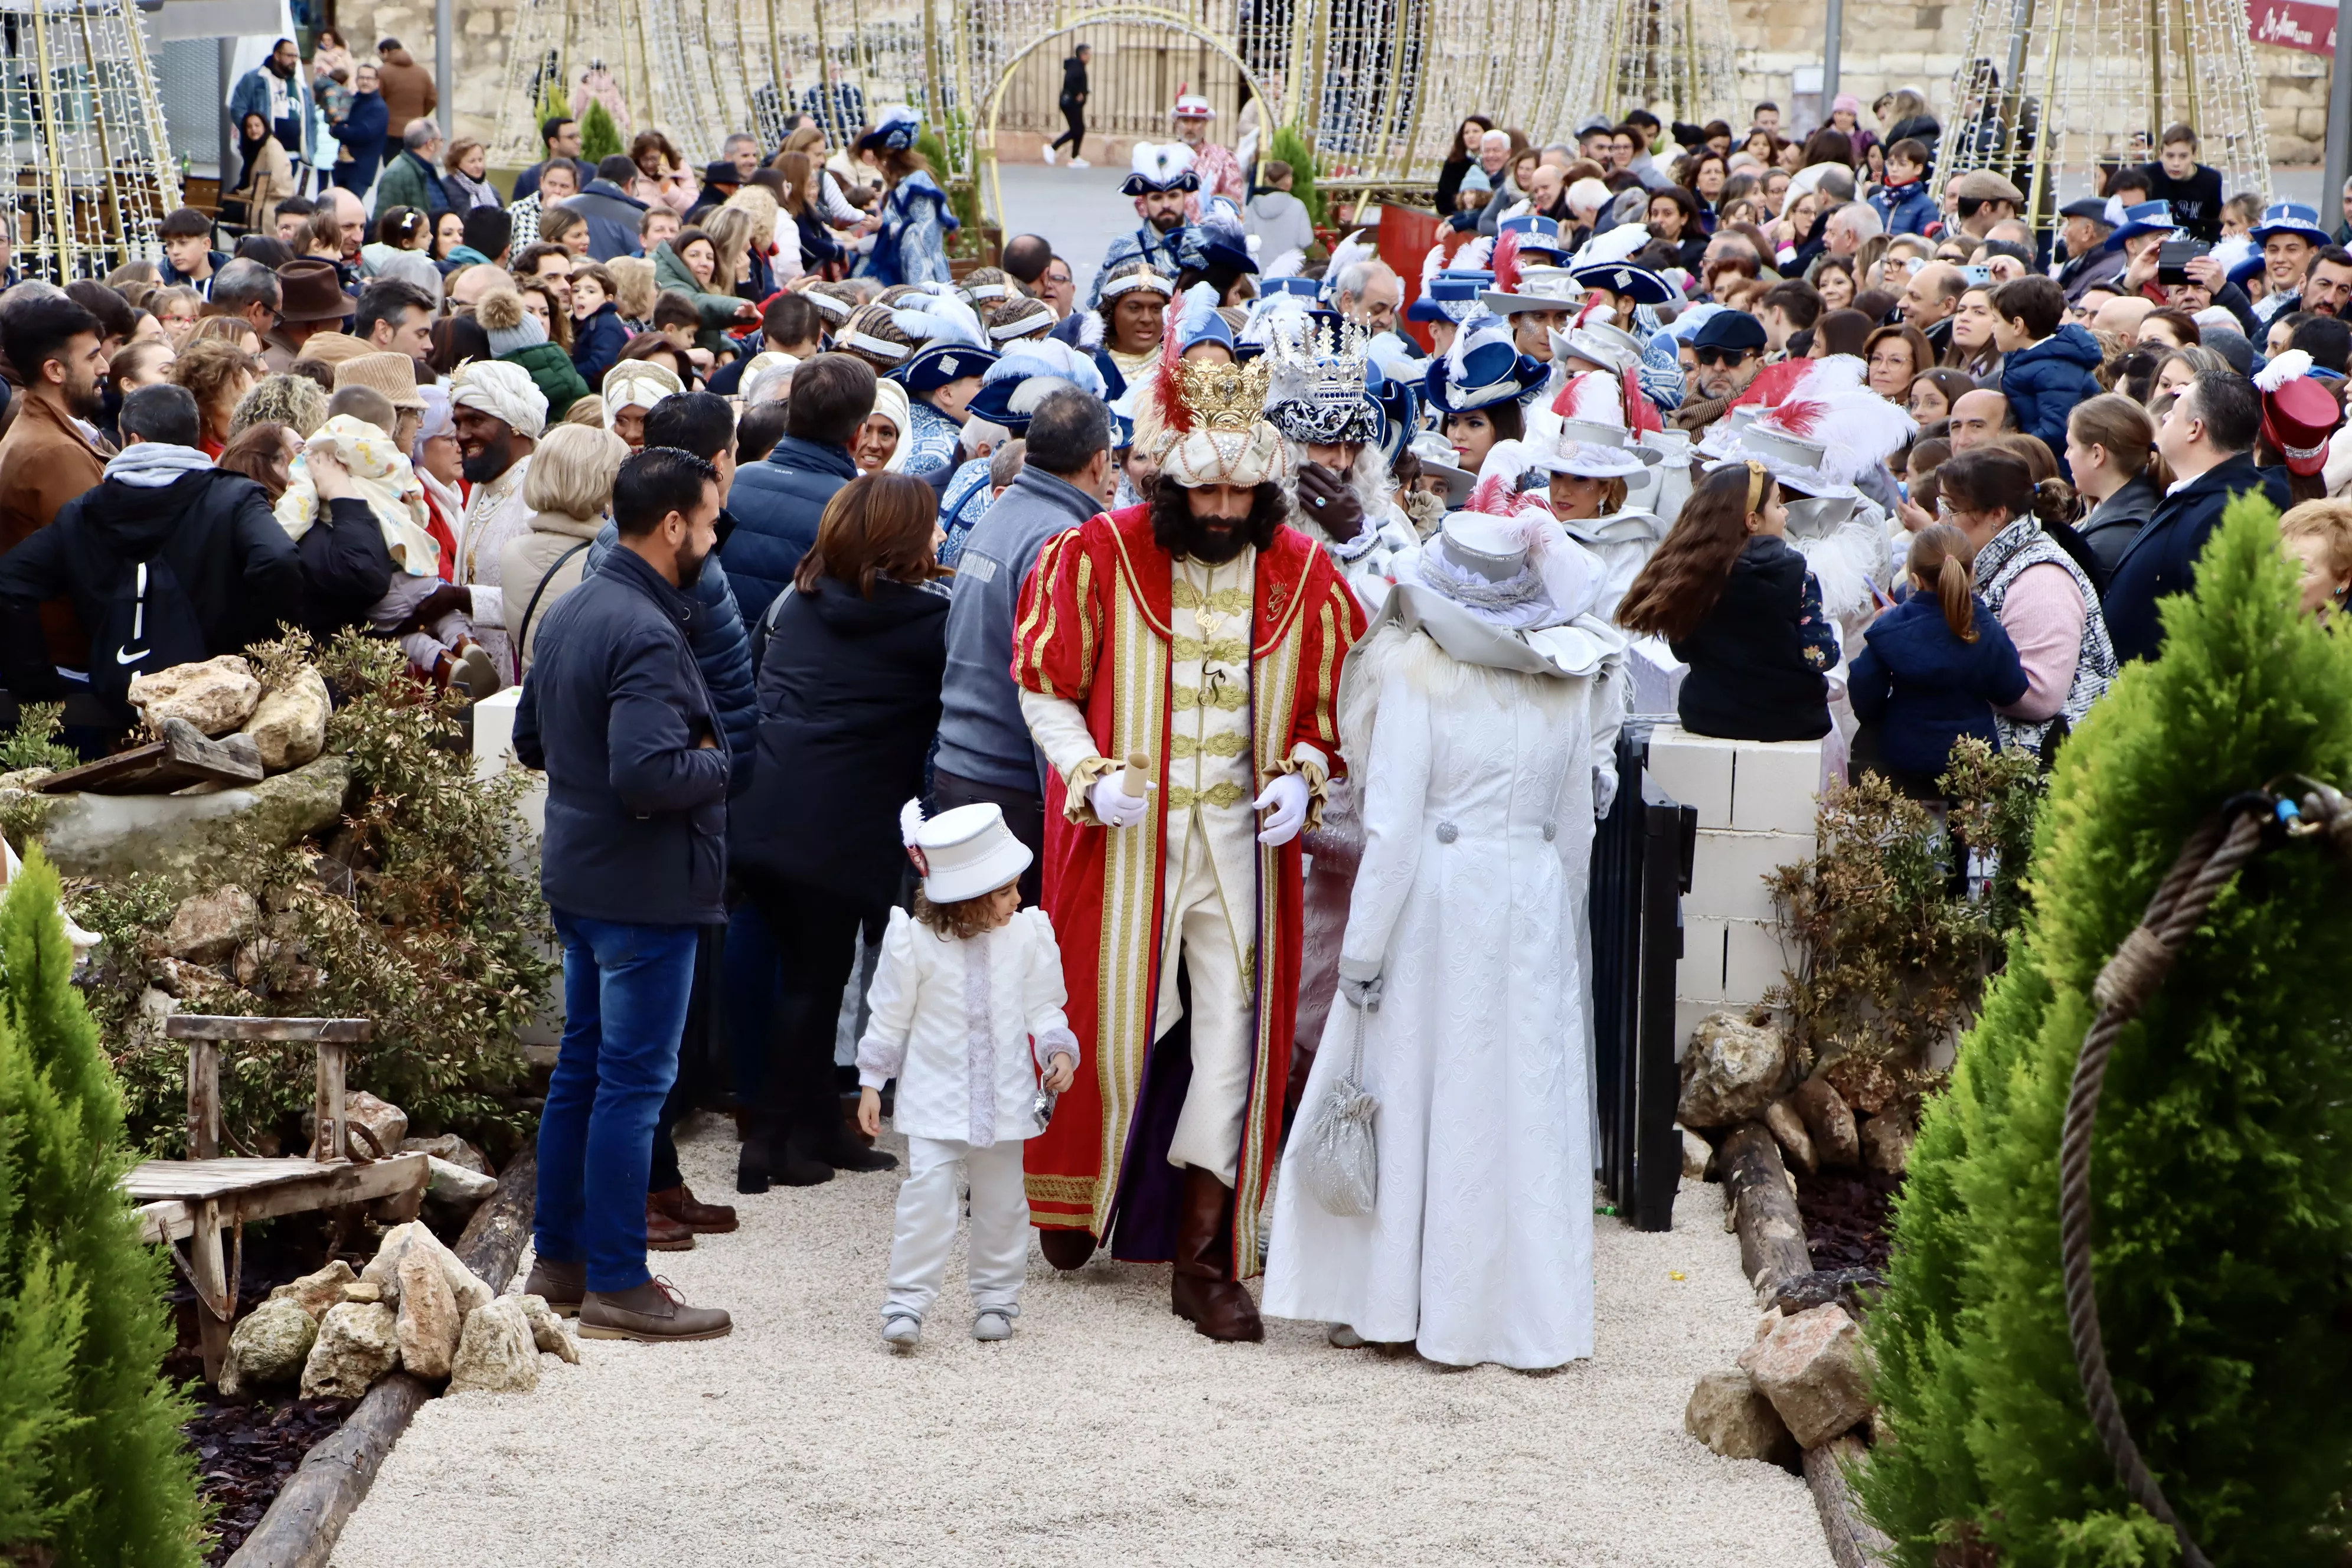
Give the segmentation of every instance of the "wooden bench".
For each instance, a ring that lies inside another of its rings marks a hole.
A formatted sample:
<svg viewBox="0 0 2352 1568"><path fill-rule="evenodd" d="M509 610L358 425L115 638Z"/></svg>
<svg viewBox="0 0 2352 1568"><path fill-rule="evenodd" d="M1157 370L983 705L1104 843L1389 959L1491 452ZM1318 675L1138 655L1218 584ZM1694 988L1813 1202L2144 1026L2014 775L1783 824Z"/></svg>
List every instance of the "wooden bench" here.
<svg viewBox="0 0 2352 1568"><path fill-rule="evenodd" d="M166 1020L165 1036L188 1042L187 1160L143 1162L126 1175L122 1184L138 1204L142 1240L168 1246L196 1294L201 1350L207 1381L217 1382L236 1309L244 1224L299 1213L334 1211L352 1214L371 1204L377 1217L398 1222L415 1217L428 1176L427 1155L383 1151L380 1159L353 1151L346 1105L345 1073L350 1048L371 1038L373 1023L364 1019L253 1018L176 1014ZM309 1041L317 1048L314 1138L307 1156L295 1158L220 1157L219 1066L221 1043ZM224 1233L233 1238L225 1257Z"/></svg>

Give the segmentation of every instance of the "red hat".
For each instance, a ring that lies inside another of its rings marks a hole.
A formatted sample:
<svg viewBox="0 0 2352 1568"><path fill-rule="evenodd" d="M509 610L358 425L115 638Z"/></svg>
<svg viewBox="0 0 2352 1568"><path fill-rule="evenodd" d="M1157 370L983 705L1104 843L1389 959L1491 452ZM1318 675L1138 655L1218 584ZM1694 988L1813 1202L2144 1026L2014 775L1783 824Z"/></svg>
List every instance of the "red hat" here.
<svg viewBox="0 0 2352 1568"><path fill-rule="evenodd" d="M2290 473L2306 478L2320 473L2326 459L2329 436L2343 421L2343 410L2333 395L2321 383L2308 374L2309 359L2298 351L2288 351L2272 361L2255 379L2261 394L2263 439L2282 455Z"/></svg>

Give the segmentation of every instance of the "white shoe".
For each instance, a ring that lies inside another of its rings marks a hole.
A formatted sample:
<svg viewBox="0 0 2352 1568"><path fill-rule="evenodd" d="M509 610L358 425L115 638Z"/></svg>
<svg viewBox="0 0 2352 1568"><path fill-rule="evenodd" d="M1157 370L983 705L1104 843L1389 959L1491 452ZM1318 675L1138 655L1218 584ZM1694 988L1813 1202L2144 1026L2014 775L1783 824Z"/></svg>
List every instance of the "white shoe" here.
<svg viewBox="0 0 2352 1568"><path fill-rule="evenodd" d="M977 1341L989 1342L1009 1339L1013 1332L1012 1315L1003 1309L985 1309L976 1313L971 1329L972 1337Z"/></svg>
<svg viewBox="0 0 2352 1568"><path fill-rule="evenodd" d="M1049 166L1055 164L1057 158L1057 151L1053 145L1045 145L1042 151L1043 162Z"/></svg>
<svg viewBox="0 0 2352 1568"><path fill-rule="evenodd" d="M1074 156L1070 159L1068 166L1072 168L1083 169L1090 167L1089 163L1082 158Z"/></svg>
<svg viewBox="0 0 2352 1568"><path fill-rule="evenodd" d="M893 1315L885 1319L882 1333L884 1342L896 1350L911 1350L919 1343L921 1324L919 1319L904 1315Z"/></svg>

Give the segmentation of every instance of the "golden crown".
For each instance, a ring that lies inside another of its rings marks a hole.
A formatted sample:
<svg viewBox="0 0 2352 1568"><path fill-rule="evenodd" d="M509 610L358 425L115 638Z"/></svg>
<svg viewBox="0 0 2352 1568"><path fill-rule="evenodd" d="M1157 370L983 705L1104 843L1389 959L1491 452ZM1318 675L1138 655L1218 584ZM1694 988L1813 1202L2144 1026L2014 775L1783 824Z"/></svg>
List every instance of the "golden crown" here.
<svg viewBox="0 0 2352 1568"><path fill-rule="evenodd" d="M1246 430L1262 417L1272 368L1264 355L1244 363L1213 363L1180 359L1176 363L1181 395L1199 428L1210 430Z"/></svg>

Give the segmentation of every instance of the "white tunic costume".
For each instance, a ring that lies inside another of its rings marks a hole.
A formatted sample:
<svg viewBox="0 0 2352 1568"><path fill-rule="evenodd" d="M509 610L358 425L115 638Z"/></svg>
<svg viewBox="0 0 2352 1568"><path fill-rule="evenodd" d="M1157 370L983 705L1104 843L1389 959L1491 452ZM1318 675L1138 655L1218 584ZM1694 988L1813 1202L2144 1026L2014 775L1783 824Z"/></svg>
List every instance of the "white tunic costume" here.
<svg viewBox="0 0 2352 1568"><path fill-rule="evenodd" d="M1433 1361L1548 1369L1592 1352L1589 981L1582 963L1583 889L1594 826L1594 763L1613 746L1620 700L1608 676L1623 639L1589 614L1501 615L1532 629L1512 629L1439 592L1417 560L1349 663L1342 700L1342 737L1358 764L1364 841L1343 948L1342 973L1382 977L1377 1012L1334 1001L1299 1113L1303 1128L1349 1065L1361 1026L1361 1086L1377 1100L1378 1195L1372 1215L1336 1217L1317 1205L1295 1170L1307 1140L1292 1137L1276 1195L1264 1312L1347 1324L1370 1342L1413 1342ZM1575 611L1586 611L1601 588L1598 567L1584 556Z"/></svg>

